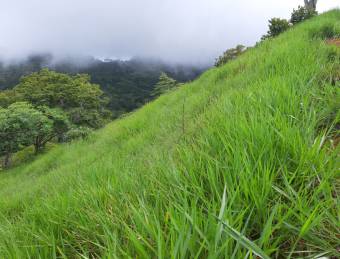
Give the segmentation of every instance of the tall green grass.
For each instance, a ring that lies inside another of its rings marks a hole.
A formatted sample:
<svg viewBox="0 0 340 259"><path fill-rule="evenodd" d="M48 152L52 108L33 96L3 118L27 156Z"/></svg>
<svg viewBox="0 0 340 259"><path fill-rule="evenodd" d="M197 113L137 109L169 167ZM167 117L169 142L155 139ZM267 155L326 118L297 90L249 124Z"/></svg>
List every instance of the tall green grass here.
<svg viewBox="0 0 340 259"><path fill-rule="evenodd" d="M222 68L209 70L197 80L161 97L132 114L112 123L86 140L57 147L33 162L0 174L0 258L243 258L285 258L329 256L339 256L339 166L339 149L333 141L338 134L340 94L339 83L331 80L333 73L339 70L339 49L326 45L318 33L331 25L334 31L340 31L340 10L335 10L302 24L273 40L267 41Z"/></svg>

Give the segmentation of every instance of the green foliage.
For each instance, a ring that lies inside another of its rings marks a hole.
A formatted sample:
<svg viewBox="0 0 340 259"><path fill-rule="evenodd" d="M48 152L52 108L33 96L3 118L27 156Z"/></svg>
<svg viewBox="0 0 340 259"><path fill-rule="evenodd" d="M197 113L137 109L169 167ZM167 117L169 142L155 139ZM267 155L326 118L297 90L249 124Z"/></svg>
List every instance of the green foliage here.
<svg viewBox="0 0 340 259"><path fill-rule="evenodd" d="M311 18L319 14L318 13L315 9L306 8L306 7L299 6L297 10L294 9L291 15L291 17L290 22L294 25Z"/></svg>
<svg viewBox="0 0 340 259"><path fill-rule="evenodd" d="M79 139L85 139L94 131L90 128L86 127L79 126L81 127L73 127L66 133L65 138L66 141L71 141Z"/></svg>
<svg viewBox="0 0 340 259"><path fill-rule="evenodd" d="M72 108L68 110L67 109L68 118L69 116L71 122L76 125L81 126L93 128L99 128L106 124L106 123L110 121L111 113L109 110L105 109L102 110L92 109L87 110L82 107L75 107L77 108Z"/></svg>
<svg viewBox="0 0 340 259"><path fill-rule="evenodd" d="M45 146L50 141L62 142L67 140L66 133L70 128L72 124L79 126L98 128L104 125L111 118L111 113L105 108L107 101L98 85L90 84L88 75L79 75L71 76L52 71L44 69L39 72L34 73L21 79L20 84L13 89L0 92L0 107L5 107L2 111L0 134L1 148L0 157L4 155L4 161L5 167L9 166L10 155L22 149L26 145L34 145L36 153L40 152ZM85 129L84 131L78 134L85 134Z"/></svg>
<svg viewBox="0 0 340 259"><path fill-rule="evenodd" d="M24 102L19 102L10 105L7 109L0 108L0 156L4 156L4 162L3 164L5 168L10 166L10 156L14 153L20 150L22 146L26 146L31 144L34 137L34 129L38 121L44 124L48 121L38 110L34 109L32 105Z"/></svg>
<svg viewBox="0 0 340 259"><path fill-rule="evenodd" d="M279 35L285 31L289 29L290 26L288 21L285 19L277 18L273 18L269 20L269 29L267 33L267 34L262 37L262 40L266 40L264 39L275 37Z"/></svg>
<svg viewBox="0 0 340 259"><path fill-rule="evenodd" d="M152 96L158 96L171 90L172 89L176 88L178 86L178 82L172 78L169 77L166 73L162 72L159 78L159 80L157 84L154 87L152 94Z"/></svg>
<svg viewBox="0 0 340 259"><path fill-rule="evenodd" d="M15 91L9 90L2 90L4 91L0 91L0 107L5 108L9 106L11 104L17 101L18 99L18 98Z"/></svg>
<svg viewBox="0 0 340 259"><path fill-rule="evenodd" d="M36 154L41 151L48 141L50 141L55 138L60 140L63 139L64 135L69 129L69 123L66 115L61 110L49 108L45 106L42 106L35 108L30 104L26 102L17 102L12 104L7 108L0 108L0 157L4 155L4 167L10 167L10 156L14 153L20 150L25 146L34 145Z"/></svg>
<svg viewBox="0 0 340 259"><path fill-rule="evenodd" d="M221 67L208 71L197 80L150 103L138 111L112 123L97 132L89 139L59 146L24 167L15 168L0 176L0 258L242 258L302 258L339 257L339 239L337 231L339 224L339 146L335 147L333 136L340 119L338 105L334 105L340 94L337 88L326 80L320 80L320 76L331 73L337 59L329 60L329 46L320 39L311 40L308 31L332 23L339 28L340 11L336 10L316 17L276 39L264 42L240 58ZM321 118L335 112L332 121L326 121L322 129L318 128Z"/></svg>
<svg viewBox="0 0 340 259"><path fill-rule="evenodd" d="M53 109L46 106L39 106L37 109L41 112L42 116L35 118L34 125L31 130L33 131L33 140L34 138L33 144L35 148L36 153L40 152L44 147L46 143L55 139L60 142L65 139L65 133L69 130L70 124L68 119L66 115L62 110L58 109Z"/></svg>
<svg viewBox="0 0 340 259"><path fill-rule="evenodd" d="M199 75L207 68L191 65L170 65L157 61L134 58L128 61L117 61L113 60L108 62L100 62L96 61L85 68L79 70L79 72L89 74L91 77L92 82L100 85L102 89L108 96L110 100L109 104L109 108L114 114L115 118L125 113L130 112L140 107L155 97L152 95L154 87L159 80L159 76L163 71L169 76L179 82L183 82L195 79ZM69 70L61 67L56 67L58 70L66 72Z"/></svg>
<svg viewBox="0 0 340 259"><path fill-rule="evenodd" d="M36 55L30 57L26 60L19 63L8 65L2 65L0 60L0 89L10 89L19 83L21 77L39 71L44 67L48 67L52 70L70 75L81 74L88 74L91 78L91 83L100 85L101 89L108 98L108 109L113 113L113 117L117 119L121 114L129 112L138 108L153 98L151 94L155 84L158 82L160 73L163 71L168 75L180 82L186 82L194 79L204 71L206 67L191 65L171 65L155 60L151 60L135 58L127 61L111 60L107 60L103 61L94 59L87 59L83 62L87 66L80 66L75 63L66 60L55 63L50 55Z"/></svg>
<svg viewBox="0 0 340 259"><path fill-rule="evenodd" d="M19 83L19 79L23 76L28 75L32 73L40 70L48 64L52 62L52 55L32 55L25 59L18 62L7 64L3 64L0 59L0 90L9 89L13 87Z"/></svg>
<svg viewBox="0 0 340 259"><path fill-rule="evenodd" d="M104 108L108 101L103 97L103 93L98 85L90 84L88 75L79 75L71 76L44 69L39 72L34 73L28 76L22 78L19 84L14 89L21 99L31 103L36 106L48 106L52 108L59 108L69 113L71 122L78 125L93 126L98 127L103 126L104 121L108 119L109 112Z"/></svg>
<svg viewBox="0 0 340 259"><path fill-rule="evenodd" d="M217 67L219 67L225 64L230 61L235 59L242 54L245 50L245 46L241 45L238 45L234 48L228 49L228 50L224 52L222 56L221 56L216 60L215 65Z"/></svg>

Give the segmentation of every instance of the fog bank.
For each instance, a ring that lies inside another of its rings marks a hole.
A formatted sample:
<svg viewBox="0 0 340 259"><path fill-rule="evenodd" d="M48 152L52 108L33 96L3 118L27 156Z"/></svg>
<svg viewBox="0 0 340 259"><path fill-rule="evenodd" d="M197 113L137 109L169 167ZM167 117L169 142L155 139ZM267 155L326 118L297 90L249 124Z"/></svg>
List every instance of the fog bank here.
<svg viewBox="0 0 340 259"><path fill-rule="evenodd" d="M224 50L240 43L244 45L253 45L267 30L267 20L272 17L289 18L293 8L303 4L303 0L286 0L282 1L264 0L185 0L75 0L12 0L7 2L2 1L0 11L0 56L4 59L19 59L33 53L51 53L54 57L85 56L92 56L102 58L124 59L136 56L158 58L172 62L193 63L210 63ZM320 0L318 7L319 12L340 6L340 0Z"/></svg>

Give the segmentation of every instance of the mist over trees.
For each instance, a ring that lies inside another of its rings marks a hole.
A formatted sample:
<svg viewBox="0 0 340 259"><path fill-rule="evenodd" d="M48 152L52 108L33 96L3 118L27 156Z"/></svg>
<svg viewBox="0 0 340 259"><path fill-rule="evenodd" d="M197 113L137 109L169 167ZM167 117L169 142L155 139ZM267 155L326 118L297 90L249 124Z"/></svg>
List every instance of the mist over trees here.
<svg viewBox="0 0 340 259"><path fill-rule="evenodd" d="M179 82L184 82L193 80L208 68L206 67L191 65L169 64L165 62L157 60L140 58L135 58L126 61L105 59L107 60L102 60L91 58L85 58L81 61L70 59L54 62L51 55L46 54L44 55L35 55L28 58L27 60L16 63L5 65L0 63L0 89L8 89L12 88L18 84L21 77L36 72L45 67L49 68L56 71L71 75L79 74L88 74L90 77L90 82L99 85L109 99L108 108L113 112L113 119L124 113L129 112L141 106L152 99L153 99L152 92L159 79L162 71ZM7 94L5 98L11 98Z"/></svg>

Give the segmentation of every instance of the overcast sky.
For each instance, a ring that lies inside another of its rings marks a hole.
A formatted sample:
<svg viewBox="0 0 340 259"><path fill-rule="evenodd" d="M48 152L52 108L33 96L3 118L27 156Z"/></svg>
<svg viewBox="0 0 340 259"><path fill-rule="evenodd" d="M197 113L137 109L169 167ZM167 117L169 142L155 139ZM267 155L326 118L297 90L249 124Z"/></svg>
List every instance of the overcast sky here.
<svg viewBox="0 0 340 259"><path fill-rule="evenodd" d="M166 60L177 62L210 62L224 50L237 44L252 45L267 31L267 20L272 17L289 18L293 8L303 4L303 0L0 0L0 55L4 58L19 58L31 53L48 52L58 56L92 55L97 57L124 58L135 56L159 57ZM319 13L340 6L340 0L319 0L318 7Z"/></svg>

